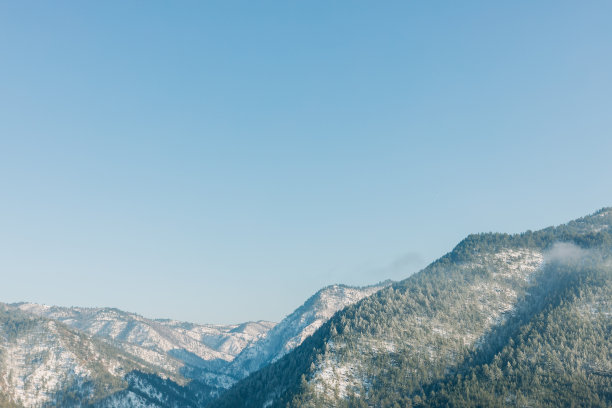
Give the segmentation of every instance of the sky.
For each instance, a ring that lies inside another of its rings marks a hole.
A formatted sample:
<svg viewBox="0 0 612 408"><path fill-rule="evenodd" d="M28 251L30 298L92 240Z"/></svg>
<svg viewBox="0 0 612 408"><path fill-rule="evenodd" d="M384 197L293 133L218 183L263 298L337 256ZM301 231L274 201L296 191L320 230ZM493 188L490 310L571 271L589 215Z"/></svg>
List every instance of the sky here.
<svg viewBox="0 0 612 408"><path fill-rule="evenodd" d="M67 306L111 306L152 317L208 323L236 323L249 320L280 320L323 286L336 283L362 285L405 278L447 252L469 233L496 231L513 233L561 224L612 204L612 3L605 1L422 2L320 1L210 1L0 2L0 277L0 302L26 301Z"/></svg>

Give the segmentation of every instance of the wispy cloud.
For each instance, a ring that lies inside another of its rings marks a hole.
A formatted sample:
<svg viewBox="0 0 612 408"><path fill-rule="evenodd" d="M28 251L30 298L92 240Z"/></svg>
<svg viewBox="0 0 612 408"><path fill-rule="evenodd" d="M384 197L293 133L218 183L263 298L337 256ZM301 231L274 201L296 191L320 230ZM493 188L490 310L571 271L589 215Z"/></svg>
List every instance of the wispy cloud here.
<svg viewBox="0 0 612 408"><path fill-rule="evenodd" d="M411 251L404 254L397 258L387 265L382 267L376 268L370 271L371 275L379 279L391 279L395 280L399 279L403 279L422 268L425 262L424 257L418 252Z"/></svg>
<svg viewBox="0 0 612 408"><path fill-rule="evenodd" d="M557 242L549 250L544 253L544 260L548 263L571 263L579 261L590 255L589 251L579 247L575 244L564 242Z"/></svg>

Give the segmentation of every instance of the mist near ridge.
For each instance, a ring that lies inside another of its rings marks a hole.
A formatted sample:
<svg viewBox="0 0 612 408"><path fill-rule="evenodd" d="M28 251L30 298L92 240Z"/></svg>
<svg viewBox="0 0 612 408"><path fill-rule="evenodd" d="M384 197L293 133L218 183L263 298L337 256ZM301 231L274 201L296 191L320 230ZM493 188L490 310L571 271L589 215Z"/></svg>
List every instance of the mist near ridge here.
<svg viewBox="0 0 612 408"><path fill-rule="evenodd" d="M543 253L544 263L575 263L591 257L595 254L593 250L587 250L580 247L575 244L567 242L556 242L551 247Z"/></svg>

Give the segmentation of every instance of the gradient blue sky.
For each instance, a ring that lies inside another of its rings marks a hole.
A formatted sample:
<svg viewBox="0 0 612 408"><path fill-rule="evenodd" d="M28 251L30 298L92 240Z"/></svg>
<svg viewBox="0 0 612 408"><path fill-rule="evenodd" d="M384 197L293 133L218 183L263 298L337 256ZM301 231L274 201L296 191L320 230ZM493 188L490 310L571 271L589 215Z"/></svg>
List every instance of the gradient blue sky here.
<svg viewBox="0 0 612 408"><path fill-rule="evenodd" d="M562 223L612 204L612 3L607 1L418 2L326 1L112 2L12 2L0 2L0 301L30 301L61 305L112 306L146 315L204 322L236 322L261 319L280 320L319 288L332 283L363 284L405 277L448 251L468 233L487 231L518 232Z"/></svg>

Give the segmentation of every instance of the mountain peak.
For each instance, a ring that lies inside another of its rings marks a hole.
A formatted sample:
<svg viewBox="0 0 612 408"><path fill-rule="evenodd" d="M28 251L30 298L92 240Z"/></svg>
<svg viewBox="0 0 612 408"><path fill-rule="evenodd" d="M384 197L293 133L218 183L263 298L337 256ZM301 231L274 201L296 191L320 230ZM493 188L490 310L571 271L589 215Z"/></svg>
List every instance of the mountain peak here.
<svg viewBox="0 0 612 408"><path fill-rule="evenodd" d="M332 284L321 289L304 302L304 304L294 311L268 332L259 340L251 344L242 351L231 364L230 371L233 376L240 378L280 358L301 344L305 339L311 335L338 311L345 307L353 304L385 287L390 285L392 281L386 281L380 284L361 287L356 287L340 284Z"/></svg>

